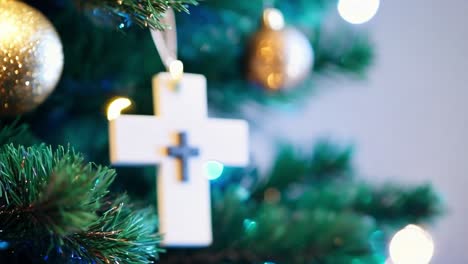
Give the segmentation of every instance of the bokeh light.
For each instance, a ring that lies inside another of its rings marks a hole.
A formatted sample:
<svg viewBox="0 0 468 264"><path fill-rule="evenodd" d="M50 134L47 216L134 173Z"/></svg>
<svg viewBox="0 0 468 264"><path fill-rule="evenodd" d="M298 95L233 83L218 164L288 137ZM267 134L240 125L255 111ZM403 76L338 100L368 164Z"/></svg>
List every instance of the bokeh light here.
<svg viewBox="0 0 468 264"><path fill-rule="evenodd" d="M395 234L390 243L389 251L391 259L394 264L428 264L433 256L434 250L434 244L430 234L420 227L415 225L409 225Z"/></svg>
<svg viewBox="0 0 468 264"><path fill-rule="evenodd" d="M380 4L380 0L339 0L338 5L338 11L341 17L346 21L352 24L361 24L367 22L373 18L376 14L379 8Z"/></svg>
<svg viewBox="0 0 468 264"><path fill-rule="evenodd" d="M263 17L265 25L267 25L270 29L275 30L279 30L283 29L285 24L283 14L277 9L273 8L269 8L264 11L264 13Z"/></svg>
<svg viewBox="0 0 468 264"><path fill-rule="evenodd" d="M5 250L9 248L9 243L5 241L0 240L0 250Z"/></svg>
<svg viewBox="0 0 468 264"><path fill-rule="evenodd" d="M110 102L107 108L107 118L109 121L115 119L121 115L121 111L127 108L132 104L130 100L128 98L120 97L118 98L116 98Z"/></svg>
<svg viewBox="0 0 468 264"><path fill-rule="evenodd" d="M219 178L222 174L224 169L224 165L222 163L212 160L214 161L209 161L205 163L205 169L206 177L210 180L215 180Z"/></svg>
<svg viewBox="0 0 468 264"><path fill-rule="evenodd" d="M183 63L179 60L175 60L171 62L169 66L169 71L171 76L173 80L177 81L181 79L183 75L184 71L184 67Z"/></svg>

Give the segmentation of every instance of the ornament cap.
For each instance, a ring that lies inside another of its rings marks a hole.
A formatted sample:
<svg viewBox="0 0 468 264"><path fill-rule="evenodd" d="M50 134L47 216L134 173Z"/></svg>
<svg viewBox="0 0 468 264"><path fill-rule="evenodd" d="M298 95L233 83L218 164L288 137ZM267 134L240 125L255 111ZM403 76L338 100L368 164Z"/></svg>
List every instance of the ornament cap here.
<svg viewBox="0 0 468 264"><path fill-rule="evenodd" d="M263 25L267 28L273 30L278 31L283 29L285 25L284 17L280 10L279 10L275 8L268 8L264 10L263 15Z"/></svg>

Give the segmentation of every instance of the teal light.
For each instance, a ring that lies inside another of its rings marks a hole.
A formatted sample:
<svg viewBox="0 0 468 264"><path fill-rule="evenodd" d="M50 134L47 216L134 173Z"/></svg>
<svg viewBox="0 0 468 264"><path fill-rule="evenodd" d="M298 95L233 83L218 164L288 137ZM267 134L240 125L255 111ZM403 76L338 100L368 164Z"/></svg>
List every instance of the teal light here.
<svg viewBox="0 0 468 264"><path fill-rule="evenodd" d="M217 161L207 161L205 165L206 177L210 180L215 180L219 178L222 174L224 169L224 165L221 163Z"/></svg>
<svg viewBox="0 0 468 264"><path fill-rule="evenodd" d="M244 229L247 234L251 234L256 231L257 227L257 222L253 220L249 219L244 219L243 223Z"/></svg>

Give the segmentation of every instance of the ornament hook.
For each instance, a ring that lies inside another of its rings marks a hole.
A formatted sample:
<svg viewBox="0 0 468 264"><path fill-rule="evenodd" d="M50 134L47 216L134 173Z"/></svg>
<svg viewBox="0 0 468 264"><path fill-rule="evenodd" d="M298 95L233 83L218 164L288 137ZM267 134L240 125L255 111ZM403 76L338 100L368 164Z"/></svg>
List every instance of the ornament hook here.
<svg viewBox="0 0 468 264"><path fill-rule="evenodd" d="M184 70L183 69L183 63L177 59L177 43L176 24L174 11L172 9L168 9L164 16L162 20L168 27L166 30L162 31L154 29L150 30L152 38L155 44L157 50L165 67L171 75L172 79L177 82L182 78Z"/></svg>

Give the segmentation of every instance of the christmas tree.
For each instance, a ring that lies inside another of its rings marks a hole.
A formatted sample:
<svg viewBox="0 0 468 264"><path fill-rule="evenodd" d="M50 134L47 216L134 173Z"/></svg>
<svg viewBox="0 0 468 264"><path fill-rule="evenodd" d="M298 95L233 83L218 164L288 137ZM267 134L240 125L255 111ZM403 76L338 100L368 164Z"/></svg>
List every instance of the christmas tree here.
<svg viewBox="0 0 468 264"><path fill-rule="evenodd" d="M390 238L406 225L428 223L443 211L438 196L430 185L409 187L396 184L374 185L364 181L352 162L353 148L324 140L318 141L310 151L271 140L279 149L267 172L260 170L254 156L247 168L231 168L216 164L211 187L213 242L209 247L164 247L160 242L164 235L158 232L158 216L155 209L156 195L155 167L110 168L107 106L118 97L132 106L127 113L153 115L151 77L165 70L149 32L173 30L164 21L168 8L176 11L178 46L178 57L184 64L184 71L206 76L209 108L214 115L246 118L254 130L256 120L246 113L246 105L253 104L272 110L291 105L300 108L302 102L324 86L318 80L343 76L363 78L372 61L374 47L367 34L343 22L330 29L326 23L330 13L337 12L335 0L264 1L164 0L103 0L83 1L61 0L29 1L0 0L0 262L5 263L356 263L386 263Z"/></svg>

